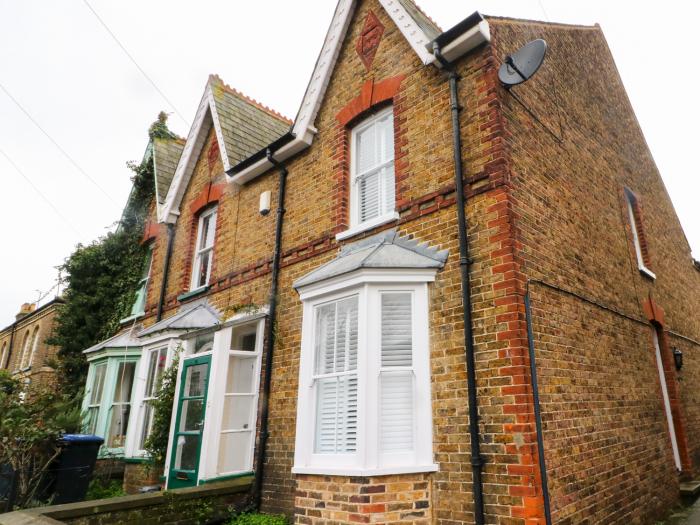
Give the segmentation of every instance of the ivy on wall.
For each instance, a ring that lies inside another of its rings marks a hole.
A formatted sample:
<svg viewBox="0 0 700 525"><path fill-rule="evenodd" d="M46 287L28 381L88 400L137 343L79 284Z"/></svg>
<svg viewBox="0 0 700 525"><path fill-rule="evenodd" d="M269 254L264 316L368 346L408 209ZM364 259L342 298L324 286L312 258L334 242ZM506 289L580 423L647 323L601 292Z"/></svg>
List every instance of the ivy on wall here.
<svg viewBox="0 0 700 525"><path fill-rule="evenodd" d="M82 351L116 333L120 327L119 321L128 316L134 301L138 282L142 273L146 249L140 245L144 224L153 201L155 188L152 155L147 155L141 163L128 162L127 165L132 172L132 189L126 206L116 229L88 245L78 245L60 268L67 288L64 294L65 304L57 316L55 328L47 343L59 346L58 357L59 378L62 391L79 399L81 390L85 383L87 370L87 363ZM161 112L155 122L150 126L148 134L151 141L156 138L175 137L167 128L167 114Z"/></svg>

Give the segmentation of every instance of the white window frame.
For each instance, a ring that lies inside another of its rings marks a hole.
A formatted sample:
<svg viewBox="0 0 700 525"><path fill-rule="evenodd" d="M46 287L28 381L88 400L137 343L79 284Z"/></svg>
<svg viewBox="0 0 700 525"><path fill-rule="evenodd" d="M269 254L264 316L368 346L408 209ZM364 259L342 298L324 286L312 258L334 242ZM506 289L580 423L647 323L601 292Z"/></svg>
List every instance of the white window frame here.
<svg viewBox="0 0 700 525"><path fill-rule="evenodd" d="M432 419L429 344L429 331L428 282L434 281L435 270L361 270L349 276L301 289L300 296L303 302L303 312L295 454L293 472L301 474L350 475L379 475L436 471L439 467L434 463L432 445ZM358 296L358 394L357 451L349 454L318 454L314 452L316 401L314 379L316 309L321 304L345 298L353 295ZM381 368L381 296L382 292L409 292L412 296L412 366L415 376L413 406L415 416L413 426L414 451L391 454L380 450L379 383Z"/></svg>
<svg viewBox="0 0 700 525"><path fill-rule="evenodd" d="M645 264L642 252L637 220L634 213L634 204L631 199L637 199L629 189L625 188L624 192L633 239L638 265L639 271L652 279L656 279L656 276Z"/></svg>
<svg viewBox="0 0 700 525"><path fill-rule="evenodd" d="M181 343L174 332L166 332L155 336L142 348L133 388L133 399L132 408L124 452L126 457L137 458L145 458L147 455L146 451L141 449L141 436L145 422L145 402L149 399L146 395L147 380L150 354L156 350L165 349L166 353L165 369L169 368L172 364L176 350Z"/></svg>
<svg viewBox="0 0 700 525"><path fill-rule="evenodd" d="M136 438L138 443L137 447L140 452L146 450L142 445L151 433L153 421L153 411L151 408L150 417L146 417L149 403L152 403L157 397L157 393L158 383L164 372L168 367L169 349L167 345L164 346L160 345L146 351L144 357L141 361L141 370L145 372L144 379L144 389L143 396L139 404L138 431ZM153 356L157 359L155 368L151 371L150 367ZM161 359L161 354L163 361L163 368L159 369L157 361ZM147 392L150 384L151 392Z"/></svg>
<svg viewBox="0 0 700 525"><path fill-rule="evenodd" d="M209 285L211 276L211 272L213 264L216 233L216 226L218 206L214 206L201 213L198 219L198 229L194 253L193 267L190 287L191 291L197 290L205 287ZM200 246L204 232L202 227L205 218L210 217L210 224L214 224L213 233L210 238L210 244L201 248ZM199 284L197 279L201 266L202 256L210 252L209 262L207 270L206 281L204 284Z"/></svg>
<svg viewBox="0 0 700 525"><path fill-rule="evenodd" d="M359 182L362 178L392 164L392 179L395 186L395 145L392 139L391 157L384 160L385 161L362 174L357 174L357 139L359 134L383 119L390 117L393 126L393 106L389 106L360 122L351 130L350 141L350 228L337 234L336 239L341 240L361 232L400 218L395 207L395 202L390 210L386 210L378 216L361 222L360 215ZM383 204L383 198L378 200Z"/></svg>

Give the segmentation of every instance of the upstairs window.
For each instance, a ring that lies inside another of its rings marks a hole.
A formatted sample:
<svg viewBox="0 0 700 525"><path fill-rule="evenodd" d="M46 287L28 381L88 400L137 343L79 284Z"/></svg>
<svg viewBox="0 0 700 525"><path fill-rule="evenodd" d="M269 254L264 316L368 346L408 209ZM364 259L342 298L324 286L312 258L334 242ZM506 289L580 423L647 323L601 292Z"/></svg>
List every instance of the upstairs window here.
<svg viewBox="0 0 700 525"><path fill-rule="evenodd" d="M130 317L131 318L140 316L144 314L147 296L147 290L151 272L152 264L153 247L152 245L148 247L140 281L137 289L134 303L131 310Z"/></svg>
<svg viewBox="0 0 700 525"><path fill-rule="evenodd" d="M198 230L193 265L192 283L191 288L193 290L207 286L209 282L211 272L217 215L217 208L215 207L205 211L200 215L198 223Z"/></svg>
<svg viewBox="0 0 700 525"><path fill-rule="evenodd" d="M23 348L20 365L20 369L23 370L30 368L38 345L39 337L39 327L36 327L30 338L28 330L25 336Z"/></svg>
<svg viewBox="0 0 700 525"><path fill-rule="evenodd" d="M395 218L394 133L393 108L389 107L359 123L352 131L351 138L351 227L372 226Z"/></svg>
<svg viewBox="0 0 700 525"><path fill-rule="evenodd" d="M5 360L6 361L7 348L8 346L7 342L5 342L2 347L2 351L0 353L0 369L5 368L3 367L6 366Z"/></svg>
<svg viewBox="0 0 700 525"><path fill-rule="evenodd" d="M639 271L652 279L657 278L650 268L651 265L648 245L642 221L641 207L638 198L629 188L625 188L624 190L628 214Z"/></svg>

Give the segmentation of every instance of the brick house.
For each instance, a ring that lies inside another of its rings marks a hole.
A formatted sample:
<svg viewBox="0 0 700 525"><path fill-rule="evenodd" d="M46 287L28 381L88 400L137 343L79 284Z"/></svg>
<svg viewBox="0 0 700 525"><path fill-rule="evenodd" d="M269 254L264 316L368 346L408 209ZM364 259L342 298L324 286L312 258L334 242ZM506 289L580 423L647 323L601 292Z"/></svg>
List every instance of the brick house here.
<svg viewBox="0 0 700 525"><path fill-rule="evenodd" d="M294 515L296 523L579 523L652 523L678 501L680 481L694 478L700 465L700 401L695 386L700 379L700 274L629 102L600 28L471 15L444 33L409 0L340 0L296 119L292 122L211 77L163 201L156 208L146 236L154 244L143 309L133 319L142 324L87 354L119 347L133 353L133 382L120 394L129 422L123 434L128 483L139 484L140 439L148 432L151 385L177 352L180 368L165 475L169 489L252 474L252 492L264 510ZM545 63L532 79L507 91L496 74L505 57L537 37L549 44ZM90 368L86 401L99 383L94 360Z"/></svg>
<svg viewBox="0 0 700 525"><path fill-rule="evenodd" d="M0 330L0 368L8 371L22 381L27 388L52 387L55 383L55 371L52 365L52 360L56 358L58 347L46 344L45 340L50 336L53 330L55 317L63 304L61 297L56 297L38 308L35 303L26 303L22 305L19 312L16 316L15 322Z"/></svg>

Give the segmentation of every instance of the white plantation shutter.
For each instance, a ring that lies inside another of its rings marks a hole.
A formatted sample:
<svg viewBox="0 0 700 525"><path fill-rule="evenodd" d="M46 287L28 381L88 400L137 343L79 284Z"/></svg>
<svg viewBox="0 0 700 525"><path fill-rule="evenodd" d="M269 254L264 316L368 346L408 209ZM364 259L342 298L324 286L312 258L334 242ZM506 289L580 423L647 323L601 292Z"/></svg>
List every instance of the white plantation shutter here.
<svg viewBox="0 0 700 525"><path fill-rule="evenodd" d="M330 454L355 452L357 448L357 388L358 298L354 296L322 305L317 308L317 315L315 344L316 356L314 380L316 389L316 409L315 452Z"/></svg>
<svg viewBox="0 0 700 525"><path fill-rule="evenodd" d="M380 384L380 447L383 452L407 452L413 450L414 438L414 382L413 357L412 294L403 292L381 294L381 355Z"/></svg>
<svg viewBox="0 0 700 525"><path fill-rule="evenodd" d="M357 194L356 204L357 208L357 220L361 223L392 212L395 206L394 145L393 112L389 109L361 124L356 128L354 146L354 181Z"/></svg>

